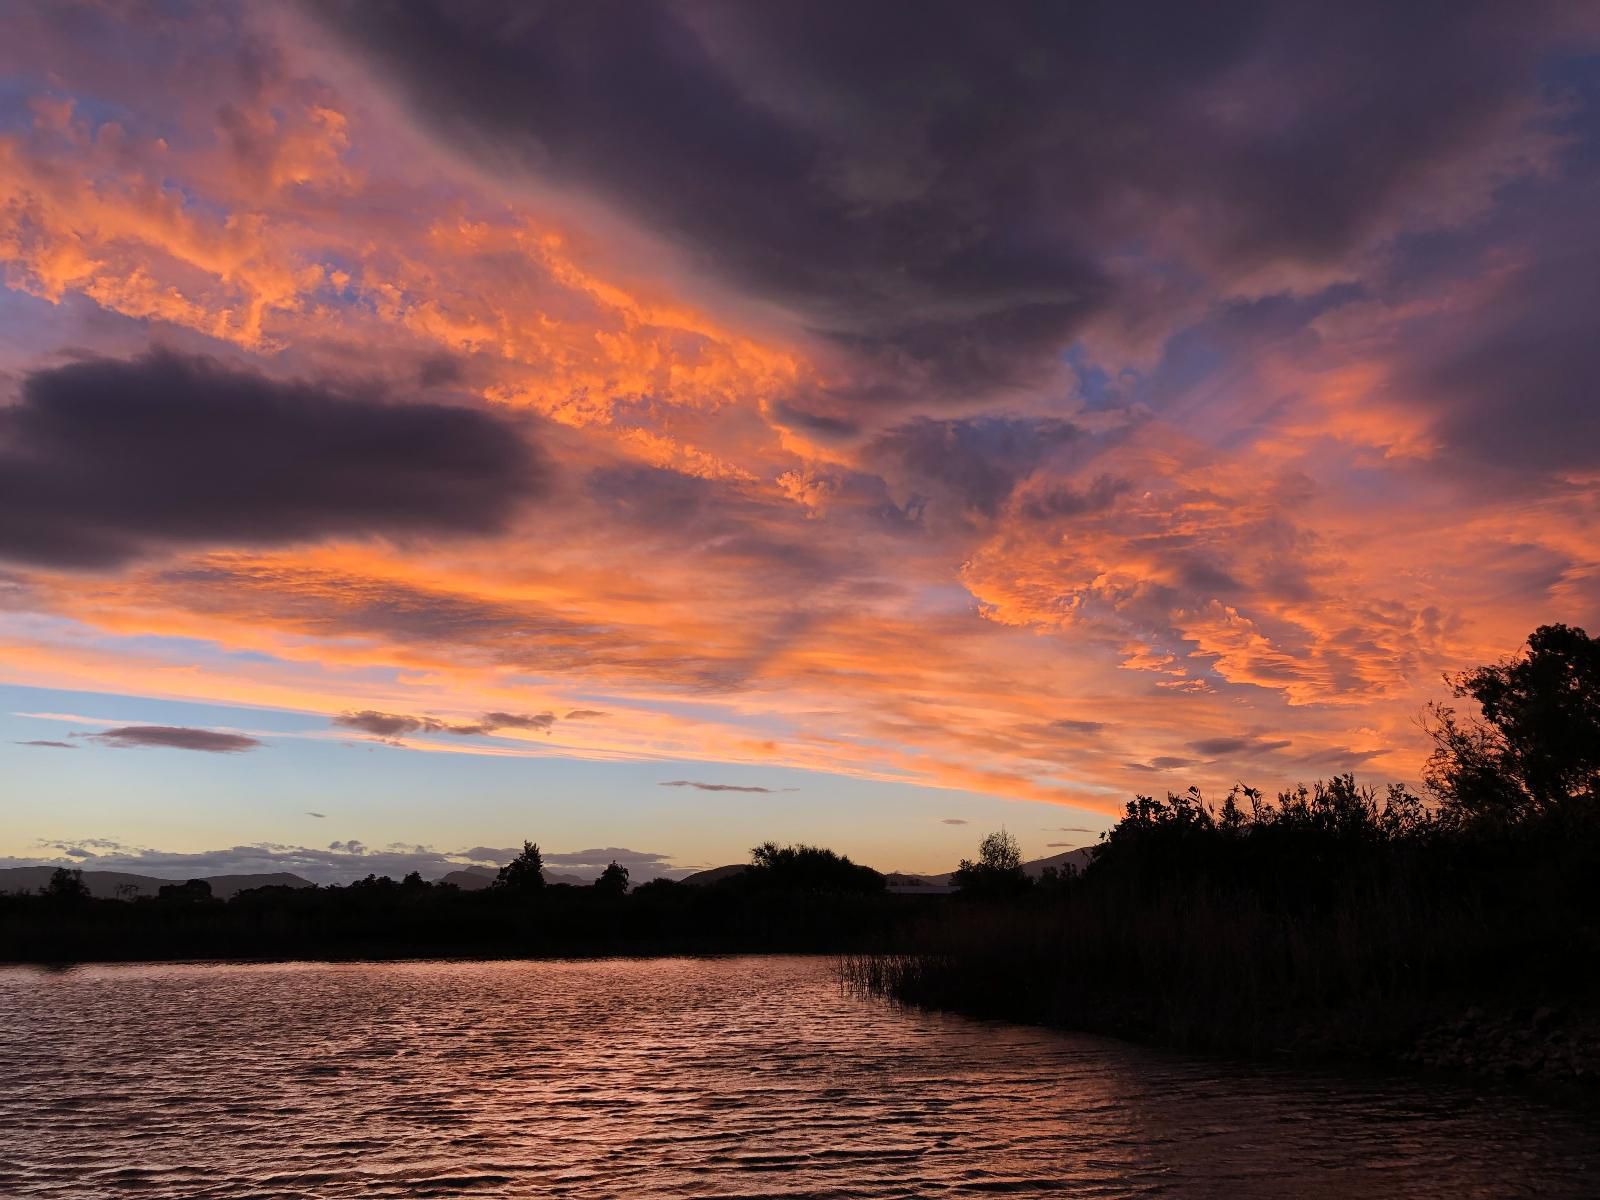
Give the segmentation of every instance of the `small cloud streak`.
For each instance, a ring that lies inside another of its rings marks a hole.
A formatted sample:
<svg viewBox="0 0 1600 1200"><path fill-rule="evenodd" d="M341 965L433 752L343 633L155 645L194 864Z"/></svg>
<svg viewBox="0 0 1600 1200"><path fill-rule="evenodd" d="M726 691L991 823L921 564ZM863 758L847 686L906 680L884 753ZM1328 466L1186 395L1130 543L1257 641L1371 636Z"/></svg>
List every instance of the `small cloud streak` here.
<svg viewBox="0 0 1600 1200"><path fill-rule="evenodd" d="M1158 772L1175 770L1195 765L1198 760L1177 756L1156 756L1145 763L1131 762L1123 764L1129 769L1144 772Z"/></svg>
<svg viewBox="0 0 1600 1200"><path fill-rule="evenodd" d="M44 739L17 741L15 744L24 746L69 749L76 749L77 747L71 743L61 741Z"/></svg>
<svg viewBox="0 0 1600 1200"><path fill-rule="evenodd" d="M961 826L969 824L968 820L957 818L946 818L941 820L941 824L956 826Z"/></svg>
<svg viewBox="0 0 1600 1200"><path fill-rule="evenodd" d="M259 739L245 735L197 728L166 726L141 726L115 727L95 734L74 735L109 746L121 748L152 747L211 753L240 753L254 750L264 745Z"/></svg>
<svg viewBox="0 0 1600 1200"><path fill-rule="evenodd" d="M522 714L499 711L486 713L477 722L453 723L432 717L361 710L342 713L331 718L333 725L366 733L381 740L392 742L405 735L442 733L460 736L488 736L501 729L517 729L550 732L557 720L555 713Z"/></svg>
<svg viewBox="0 0 1600 1200"><path fill-rule="evenodd" d="M774 794L796 790L791 788L775 789L762 786L725 784L686 780L661 781L658 786L678 788L690 788L702 791L762 794Z"/></svg>
<svg viewBox="0 0 1600 1200"><path fill-rule="evenodd" d="M1291 743L1291 739L1279 739L1269 740L1256 737L1224 737L1204 738L1188 743L1189 747L1200 754L1212 757L1221 757L1247 755L1260 755L1288 747Z"/></svg>

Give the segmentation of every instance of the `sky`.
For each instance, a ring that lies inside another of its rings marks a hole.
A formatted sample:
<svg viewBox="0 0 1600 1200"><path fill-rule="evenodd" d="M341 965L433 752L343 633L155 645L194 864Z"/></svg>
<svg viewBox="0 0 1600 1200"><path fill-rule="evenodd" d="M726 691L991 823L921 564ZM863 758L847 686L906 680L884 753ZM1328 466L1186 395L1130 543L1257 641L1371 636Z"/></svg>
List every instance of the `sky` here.
<svg viewBox="0 0 1600 1200"><path fill-rule="evenodd" d="M370 3L0 2L0 865L52 861L171 874L291 868L319 880L502 861L528 837L554 868L593 873L615 856L643 876L741 860L759 840L820 842L882 869L943 871L1000 825L1033 857L1092 842L1134 794L1249 784L1269 791L1339 772L1416 784L1428 748L1420 717L1449 672L1508 656L1542 622L1600 625L1600 16L1583 3L1116 4Z"/></svg>

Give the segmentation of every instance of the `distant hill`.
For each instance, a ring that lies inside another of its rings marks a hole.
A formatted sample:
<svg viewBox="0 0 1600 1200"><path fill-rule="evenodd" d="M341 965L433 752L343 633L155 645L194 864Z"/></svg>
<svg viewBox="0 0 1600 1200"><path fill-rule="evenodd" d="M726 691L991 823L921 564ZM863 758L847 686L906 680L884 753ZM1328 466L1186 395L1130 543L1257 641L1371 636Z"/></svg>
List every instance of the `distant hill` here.
<svg viewBox="0 0 1600 1200"><path fill-rule="evenodd" d="M160 878L133 873L85 869L81 876L93 896L114 899L125 895L130 887L134 896L154 896L162 885L183 882L185 878L203 878L211 884L213 896L226 900L241 891L265 886L313 887L312 882L289 872ZM35 891L45 886L56 867L51 865L0 868L0 893ZM888 873L886 879L891 890L912 892L945 890L951 885L953 870L938 874ZM473 865L449 872L438 881L471 891L487 888L496 880L497 868ZM1023 863L1024 870L1036 879L1045 867L1071 865L1081 871L1088 863L1092 848L1086 847ZM748 865L735 863L695 872L683 877L680 882L701 887L744 872ZM589 886L594 879L546 869L543 873L546 883Z"/></svg>
<svg viewBox="0 0 1600 1200"><path fill-rule="evenodd" d="M700 886L711 884L741 873L746 870L748 864L730 864L695 872L682 878L678 882Z"/></svg>
<svg viewBox="0 0 1600 1200"><path fill-rule="evenodd" d="M1024 862L1022 866L1025 873L1035 879L1040 877L1045 868L1052 867L1059 869L1070 866L1081 872L1088 864L1092 857L1093 847L1082 847L1069 850L1050 856ZM906 884L916 881L929 885L943 885L951 883L954 870L934 875L916 875L896 873L890 880L897 878Z"/></svg>
<svg viewBox="0 0 1600 1200"><path fill-rule="evenodd" d="M288 872L205 876L200 875L172 878L161 878L126 872L87 869L82 871L82 879L94 897L115 899L125 895L128 887L138 896L155 896L162 885L184 882L185 878L203 878L210 884L214 898L227 899L241 891L267 886L310 887L312 882ZM44 887L57 867L52 865L0 868L0 892L32 892Z"/></svg>
<svg viewBox="0 0 1600 1200"><path fill-rule="evenodd" d="M934 874L897 872L885 873L886 883L891 890L915 892L921 890L935 892L951 887L954 870ZM1023 869L1031 878L1039 878L1046 867L1062 868L1070 866L1081 872L1087 865L1092 854L1092 847L1081 847L1023 863ZM738 874L747 869L747 864L730 864L693 873L683 878L679 882L701 886L714 883Z"/></svg>
<svg viewBox="0 0 1600 1200"><path fill-rule="evenodd" d="M469 866L442 876L437 882L451 884L467 891L482 890L492 885L499 874L497 868L478 866ZM555 872L545 869L541 872L546 884L566 884L578 886L588 886L593 880L572 874Z"/></svg>
<svg viewBox="0 0 1600 1200"><path fill-rule="evenodd" d="M465 891L482 890L492 885L497 875L497 871L491 868L470 866L459 870L452 871L441 877L437 882L453 885Z"/></svg>

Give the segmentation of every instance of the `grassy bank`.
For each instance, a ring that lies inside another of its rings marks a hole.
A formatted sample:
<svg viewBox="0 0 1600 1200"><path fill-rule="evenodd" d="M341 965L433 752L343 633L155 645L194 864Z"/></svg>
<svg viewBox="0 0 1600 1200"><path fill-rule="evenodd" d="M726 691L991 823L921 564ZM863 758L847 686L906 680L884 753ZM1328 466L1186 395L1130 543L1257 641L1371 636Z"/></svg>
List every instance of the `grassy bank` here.
<svg viewBox="0 0 1600 1200"><path fill-rule="evenodd" d="M861 989L909 1004L1114 1034L1181 1048L1257 1056L1365 1058L1592 1082L1600 1079L1600 1044L1591 1015L1600 1009L1600 855L1592 831L1552 823L1492 839L1448 832L1430 823L1392 839L1323 830L1190 829L1181 838L1113 839L1082 877L1002 895L967 897L920 924L910 952L848 959L846 976Z"/></svg>

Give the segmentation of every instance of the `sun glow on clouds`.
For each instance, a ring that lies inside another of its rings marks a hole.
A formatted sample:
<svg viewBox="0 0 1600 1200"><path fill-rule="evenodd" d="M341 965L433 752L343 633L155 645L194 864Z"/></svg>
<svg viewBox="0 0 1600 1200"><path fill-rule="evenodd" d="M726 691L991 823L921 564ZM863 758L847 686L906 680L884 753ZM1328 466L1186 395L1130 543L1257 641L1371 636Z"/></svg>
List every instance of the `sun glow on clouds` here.
<svg viewBox="0 0 1600 1200"><path fill-rule="evenodd" d="M153 369L244 390L263 411L255 443L174 444L172 512L69 486L70 462L39 470L32 526L0 516L0 659L6 682L339 714L423 714L390 739L422 752L715 762L812 769L1112 812L1153 777L1225 787L1244 769L1269 784L1352 767L1413 778L1420 758L1413 718L1444 670L1508 653L1536 622L1600 623L1600 428L1570 389L1595 352L1565 312L1593 300L1596 263L1592 96L1541 94L1536 66L1592 34L1562 15L1526 21L1513 36L1467 29L1427 63L1431 85L1370 98L1411 141L1390 144L1336 87L1347 28L1329 28L1326 73L1299 72L1303 30L1227 28L1249 61L1207 42L1176 76L1161 46L1107 25L1144 81L1105 79L1054 29L1021 37L1045 56L1022 97L970 102L979 144L946 143L949 93L917 85L888 96L829 48L871 17L824 4L786 33L735 7L638 13L641 46L680 19L698 59L633 61L638 49L557 23L527 46L525 75L487 78L473 101L431 91L449 55L486 54L485 29L441 17L432 44L404 19L362 34L337 4L295 16L222 6L144 24L88 9L71 35L44 6L21 14L3 61L19 101L0 129L0 250L9 297L50 340L1 341L0 465L32 469L85 412L107 463L177 426L134 428L116 444L84 380ZM542 54L570 35L621 82L615 111L565 91ZM471 428L525 451L529 485L487 482ZM407 513L317 481L365 472L367 496L411 477L433 489ZM946 14L930 26L978 97L985 69ZM457 732L494 715L592 709L604 717ZM1161 134L1137 161L1077 113ZM66 519L116 544L68 560L50 529ZM310 436L318 479L295 485L282 447ZM1254 129L1252 95L1287 90L1282 127ZM618 118L669 106L647 147ZM1308 163L1360 176L1307 195ZM1396 16L1394 75L1418 30ZM1193 748L1245 735L1250 758ZM890 55L881 71L919 80L919 63ZM425 411L443 432L398 445ZM260 510L229 509L247 478ZM198 37L224 54L177 54Z"/></svg>

